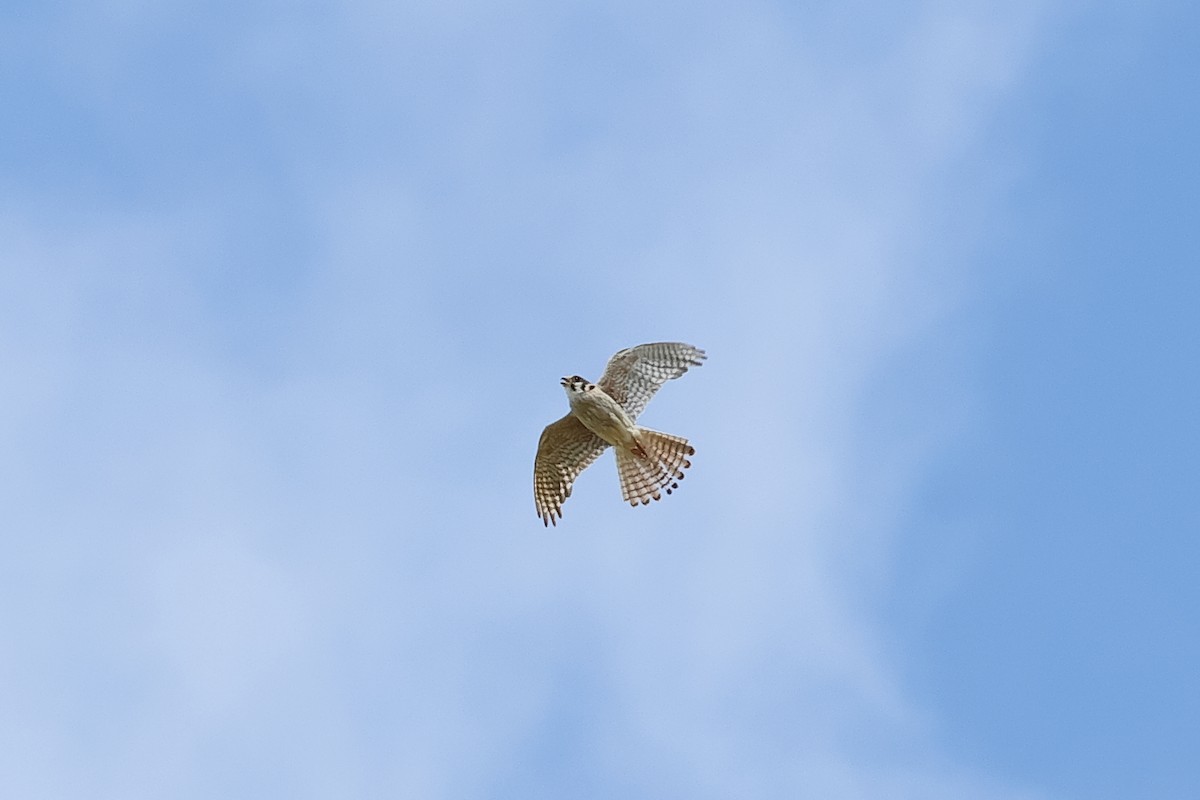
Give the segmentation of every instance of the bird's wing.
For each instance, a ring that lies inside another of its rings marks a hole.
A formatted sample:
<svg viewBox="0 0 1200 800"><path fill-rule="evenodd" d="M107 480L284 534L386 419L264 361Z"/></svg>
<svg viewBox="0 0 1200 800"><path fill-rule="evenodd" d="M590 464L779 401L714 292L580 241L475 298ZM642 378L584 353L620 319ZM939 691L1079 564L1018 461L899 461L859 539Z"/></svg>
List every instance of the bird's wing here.
<svg viewBox="0 0 1200 800"><path fill-rule="evenodd" d="M570 495L573 483L577 476L600 456L609 445L589 430L573 415L569 413L562 418L546 427L541 436L535 461L534 476L534 493L537 510L545 525L556 524L556 518L562 518L561 506Z"/></svg>
<svg viewBox="0 0 1200 800"><path fill-rule="evenodd" d="M621 405L631 418L636 419L659 388L668 380L680 377L692 366L699 366L706 357L705 351L691 345L674 342L661 342L640 345L620 351L610 359L598 384L604 391Z"/></svg>

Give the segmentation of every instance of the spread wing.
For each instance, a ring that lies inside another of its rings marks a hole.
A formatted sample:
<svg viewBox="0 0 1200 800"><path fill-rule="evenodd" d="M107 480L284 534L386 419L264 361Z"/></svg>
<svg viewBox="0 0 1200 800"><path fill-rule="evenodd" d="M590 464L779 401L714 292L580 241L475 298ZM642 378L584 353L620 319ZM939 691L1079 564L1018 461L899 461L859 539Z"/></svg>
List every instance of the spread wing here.
<svg viewBox="0 0 1200 800"><path fill-rule="evenodd" d="M573 482L580 473L600 456L609 445L590 431L573 414L569 414L546 427L541 436L535 461L534 476L535 506L545 525L556 524L556 516L562 518L561 506L570 495Z"/></svg>
<svg viewBox="0 0 1200 800"><path fill-rule="evenodd" d="M662 342L640 345L620 351L610 359L598 385L621 405L631 418L636 419L659 388L668 380L680 377L692 366L699 366L707 356L703 350L684 343Z"/></svg>

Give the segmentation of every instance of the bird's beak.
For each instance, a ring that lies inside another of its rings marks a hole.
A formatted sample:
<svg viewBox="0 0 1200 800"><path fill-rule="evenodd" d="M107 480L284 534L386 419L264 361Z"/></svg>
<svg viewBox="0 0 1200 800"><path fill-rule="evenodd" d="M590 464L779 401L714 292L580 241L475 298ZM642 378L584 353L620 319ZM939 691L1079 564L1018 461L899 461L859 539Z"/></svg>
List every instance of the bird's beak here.
<svg viewBox="0 0 1200 800"><path fill-rule="evenodd" d="M559 384L565 388L569 385L569 378L565 377L562 377Z"/></svg>

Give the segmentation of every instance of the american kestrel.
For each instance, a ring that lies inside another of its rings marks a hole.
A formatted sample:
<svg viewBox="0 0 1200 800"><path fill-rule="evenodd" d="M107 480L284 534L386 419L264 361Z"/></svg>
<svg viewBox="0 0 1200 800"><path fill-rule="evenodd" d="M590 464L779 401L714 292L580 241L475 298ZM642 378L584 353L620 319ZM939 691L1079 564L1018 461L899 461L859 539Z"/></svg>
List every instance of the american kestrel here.
<svg viewBox="0 0 1200 800"><path fill-rule="evenodd" d="M635 425L635 421L657 390L668 380L680 377L692 366L699 366L706 357L705 351L684 343L663 342L640 345L617 352L609 361L599 382L594 384L577 375L560 379L570 402L570 412L545 428L540 439L534 467L534 496L538 513L547 527L562 517L561 504L570 496L574 479L611 445L614 449L624 499L634 506L661 499L661 491L671 494L691 465L688 459L695 451L686 439Z"/></svg>

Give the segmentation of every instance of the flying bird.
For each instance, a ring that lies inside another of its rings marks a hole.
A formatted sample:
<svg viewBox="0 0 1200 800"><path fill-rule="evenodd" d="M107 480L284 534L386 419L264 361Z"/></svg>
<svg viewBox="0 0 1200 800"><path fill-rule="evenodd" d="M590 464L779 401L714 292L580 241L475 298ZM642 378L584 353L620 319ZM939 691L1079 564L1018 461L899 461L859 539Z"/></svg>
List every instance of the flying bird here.
<svg viewBox="0 0 1200 800"><path fill-rule="evenodd" d="M614 449L624 499L633 506L661 499L662 493L671 494L691 464L688 458L696 452L686 439L636 425L636 420L652 397L666 381L680 377L692 366L699 366L706 357L705 351L684 343L664 342L638 345L618 352L610 359L600 380L594 384L577 375L560 379L571 406L568 414L543 429L534 465L534 494L536 509L546 527L562 517L562 507L577 476L611 445Z"/></svg>

